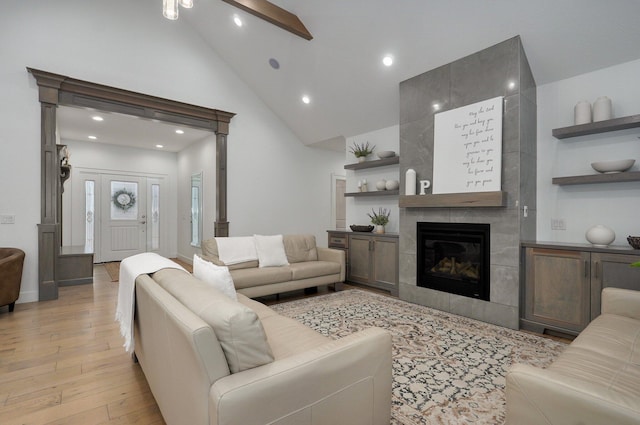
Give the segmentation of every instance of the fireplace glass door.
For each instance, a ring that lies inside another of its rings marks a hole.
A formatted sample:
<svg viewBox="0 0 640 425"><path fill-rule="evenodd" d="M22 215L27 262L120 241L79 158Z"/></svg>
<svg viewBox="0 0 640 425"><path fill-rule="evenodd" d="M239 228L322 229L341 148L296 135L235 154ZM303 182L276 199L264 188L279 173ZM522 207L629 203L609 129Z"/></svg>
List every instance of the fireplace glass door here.
<svg viewBox="0 0 640 425"><path fill-rule="evenodd" d="M418 286L488 301L490 292L489 273L489 255L490 251L489 240L489 224L419 222L417 232L418 247L417 252L417 272Z"/></svg>

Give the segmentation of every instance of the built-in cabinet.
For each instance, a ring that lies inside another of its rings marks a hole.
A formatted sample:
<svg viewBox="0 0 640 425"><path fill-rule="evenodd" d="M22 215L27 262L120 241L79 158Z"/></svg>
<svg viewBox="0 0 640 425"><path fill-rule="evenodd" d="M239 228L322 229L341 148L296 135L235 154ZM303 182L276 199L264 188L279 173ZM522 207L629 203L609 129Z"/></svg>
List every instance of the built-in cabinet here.
<svg viewBox="0 0 640 425"><path fill-rule="evenodd" d="M615 287L640 290L640 268L631 268L630 263L640 261L640 251L624 247L599 248L584 244L530 243L522 243L523 274L521 295L521 328L543 333L553 331L575 336L592 320L600 314L602 288Z"/></svg>
<svg viewBox="0 0 640 425"><path fill-rule="evenodd" d="M347 282L362 284L389 291L393 295L398 295L399 268L398 261L399 254L398 247L398 234L382 234L359 232L337 231L328 231L329 247L344 250L347 258Z"/></svg>
<svg viewBox="0 0 640 425"><path fill-rule="evenodd" d="M634 115L625 117L590 123L554 129L552 130L552 134L555 138L560 139L570 138L588 135L606 133L635 128L640 128L640 115ZM593 174L578 176L556 177L552 179L552 183L558 185L567 185L638 181L640 181L640 172L632 171L633 172L613 173Z"/></svg>

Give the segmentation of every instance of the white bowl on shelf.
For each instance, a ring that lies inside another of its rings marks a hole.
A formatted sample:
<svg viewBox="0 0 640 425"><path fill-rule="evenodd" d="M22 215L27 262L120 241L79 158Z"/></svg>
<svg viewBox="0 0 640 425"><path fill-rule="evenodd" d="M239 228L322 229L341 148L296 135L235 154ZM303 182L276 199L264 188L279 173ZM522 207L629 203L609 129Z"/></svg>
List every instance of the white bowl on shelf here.
<svg viewBox="0 0 640 425"><path fill-rule="evenodd" d="M623 172L631 168L635 164L635 159L625 159L623 160L600 161L591 163L592 168L597 171L601 173L612 173Z"/></svg>
<svg viewBox="0 0 640 425"><path fill-rule="evenodd" d="M381 159L394 157L395 155L395 151L381 151L377 153L377 156Z"/></svg>

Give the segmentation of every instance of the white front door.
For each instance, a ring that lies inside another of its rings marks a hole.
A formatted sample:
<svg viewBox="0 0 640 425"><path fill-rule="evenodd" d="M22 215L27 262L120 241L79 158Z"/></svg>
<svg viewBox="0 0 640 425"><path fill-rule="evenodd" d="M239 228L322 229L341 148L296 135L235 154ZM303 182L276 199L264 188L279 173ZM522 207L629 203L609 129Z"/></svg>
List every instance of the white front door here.
<svg viewBox="0 0 640 425"><path fill-rule="evenodd" d="M146 235L147 213L146 200L147 196L146 177L102 175L101 203L101 223L100 258L101 262L119 261L129 256L147 251L147 239Z"/></svg>

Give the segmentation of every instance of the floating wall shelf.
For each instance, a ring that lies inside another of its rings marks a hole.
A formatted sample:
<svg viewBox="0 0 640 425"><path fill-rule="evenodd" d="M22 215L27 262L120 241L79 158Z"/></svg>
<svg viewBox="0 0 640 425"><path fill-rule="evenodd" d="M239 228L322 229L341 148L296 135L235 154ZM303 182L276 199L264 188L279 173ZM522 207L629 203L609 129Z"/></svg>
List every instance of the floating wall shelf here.
<svg viewBox="0 0 640 425"><path fill-rule="evenodd" d="M344 196L347 197L363 197L384 196L390 196L397 195L399 194L399 190L380 190L378 191L356 192L345 193Z"/></svg>
<svg viewBox="0 0 640 425"><path fill-rule="evenodd" d="M506 206L506 192L499 191L493 192L483 192L465 193L443 194L411 195L401 195L399 198L399 208L457 208L462 207L466 208L473 207L502 207Z"/></svg>
<svg viewBox="0 0 640 425"><path fill-rule="evenodd" d="M640 181L640 171L635 171L631 172L626 172L603 174L597 174L578 176L558 177L552 178L552 183L558 185L572 185L581 184L606 183Z"/></svg>
<svg viewBox="0 0 640 425"><path fill-rule="evenodd" d="M640 115L635 115L596 122L553 129L551 134L558 139L562 139L581 136L635 128L640 127Z"/></svg>
<svg viewBox="0 0 640 425"><path fill-rule="evenodd" d="M390 165L399 164L399 155L394 157L381 159L377 160L367 161L362 162L344 165L344 169L354 170L358 170L370 168L379 167Z"/></svg>

